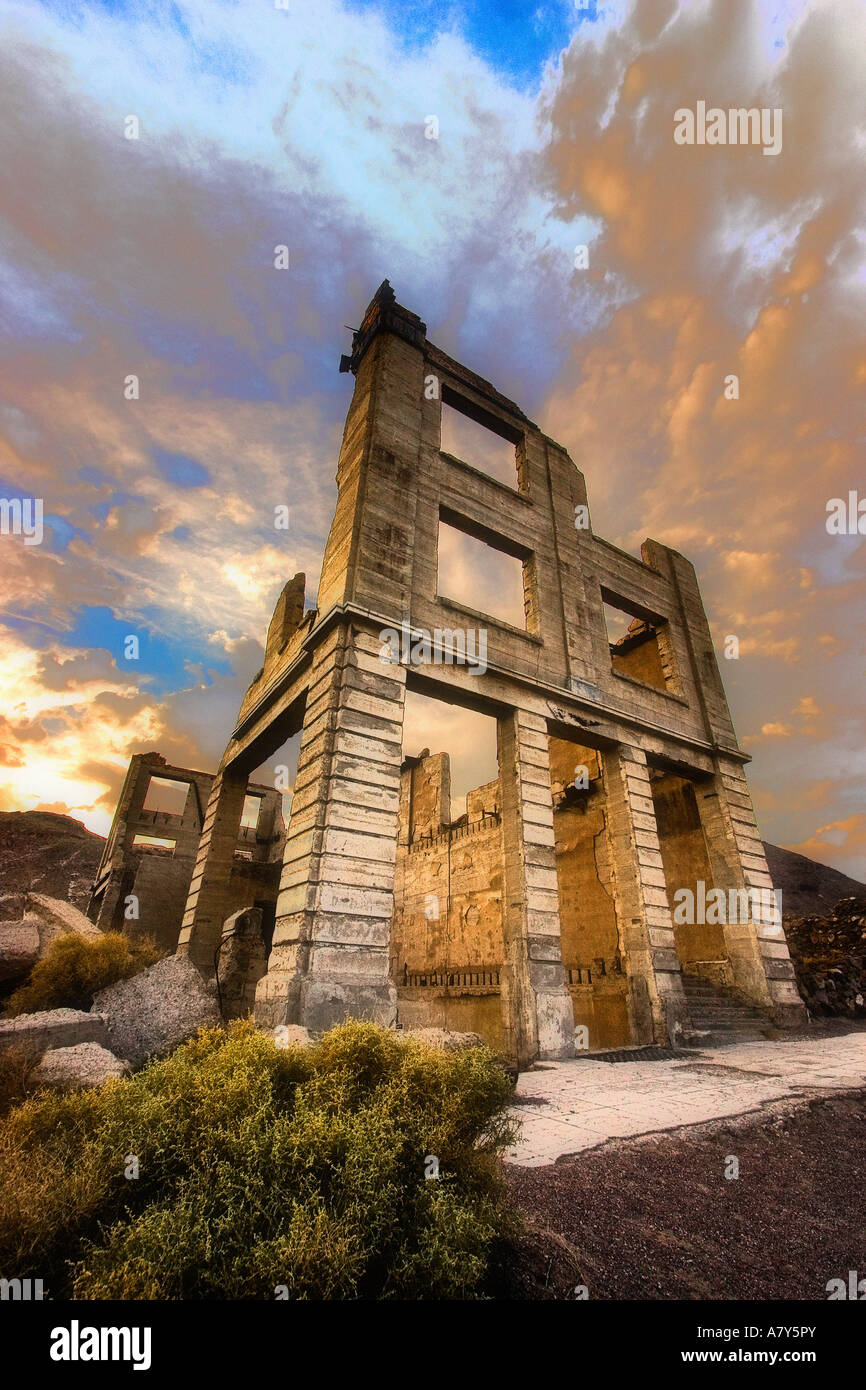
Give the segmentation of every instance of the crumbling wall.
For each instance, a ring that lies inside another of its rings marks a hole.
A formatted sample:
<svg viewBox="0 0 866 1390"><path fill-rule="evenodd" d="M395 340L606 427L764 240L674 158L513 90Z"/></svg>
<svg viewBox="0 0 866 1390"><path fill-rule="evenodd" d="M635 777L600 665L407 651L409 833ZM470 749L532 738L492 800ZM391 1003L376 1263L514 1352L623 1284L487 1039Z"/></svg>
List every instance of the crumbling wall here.
<svg viewBox="0 0 866 1390"><path fill-rule="evenodd" d="M563 963L573 1005L575 1027L586 1027L589 1049L618 1046L630 1042L627 980L623 966L613 878L613 859L608 830L605 790L601 763L596 751L577 742L553 737L549 743ZM577 769L586 769L587 788L575 786Z"/></svg>
<svg viewBox="0 0 866 1390"><path fill-rule="evenodd" d="M468 793L466 814L450 823L450 762L447 754L425 754L419 759L408 759L401 774L398 852L395 867L395 903L391 934L391 975L397 988L399 1021L405 1026L435 1026L480 1033L492 1046L502 1047L506 1031L501 1010L501 975L503 967L503 855L498 779Z"/></svg>
<svg viewBox="0 0 866 1390"><path fill-rule="evenodd" d="M176 950L214 775L169 764L158 752L132 757L88 906L88 916L103 930L122 931L131 936L151 935L167 952ZM223 903L225 917L258 901L276 903L284 835L280 793L273 788L250 783L247 792L261 798L256 827L240 826L236 832L232 864ZM186 785L187 791L180 812L146 808L152 780ZM166 847L148 844L145 840L165 840Z"/></svg>
<svg viewBox="0 0 866 1390"><path fill-rule="evenodd" d="M714 887L712 871L694 788L691 782L670 772L655 771L650 777L668 898L673 918L677 951L683 970L706 975L720 984L733 983L727 960L728 956L723 923L678 922L675 913L675 894L683 889L698 897L698 882L703 882L706 893Z"/></svg>

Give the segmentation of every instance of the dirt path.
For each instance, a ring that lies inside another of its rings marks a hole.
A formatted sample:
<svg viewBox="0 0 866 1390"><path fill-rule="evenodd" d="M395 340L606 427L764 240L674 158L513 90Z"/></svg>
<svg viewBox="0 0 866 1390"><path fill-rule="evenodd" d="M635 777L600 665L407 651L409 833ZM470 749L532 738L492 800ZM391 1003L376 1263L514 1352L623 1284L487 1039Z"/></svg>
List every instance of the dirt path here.
<svg viewBox="0 0 866 1390"><path fill-rule="evenodd" d="M612 1141L547 1166L508 1166L508 1183L520 1208L537 1232L524 1245L526 1272L516 1274L510 1297L537 1296L539 1279L548 1286L541 1296L573 1299L575 1267L594 1299L827 1299L826 1283L856 1269L866 1279L866 1090L807 1101L788 1100L772 1103L760 1112L648 1137ZM725 1178L734 1158L739 1164L739 1177Z"/></svg>

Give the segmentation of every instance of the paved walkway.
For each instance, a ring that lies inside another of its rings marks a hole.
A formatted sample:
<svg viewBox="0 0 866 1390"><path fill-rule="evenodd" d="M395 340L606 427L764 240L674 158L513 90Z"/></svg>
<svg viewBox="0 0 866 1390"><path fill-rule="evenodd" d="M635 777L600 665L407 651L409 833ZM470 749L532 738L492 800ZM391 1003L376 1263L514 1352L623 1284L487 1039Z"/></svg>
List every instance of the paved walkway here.
<svg viewBox="0 0 866 1390"><path fill-rule="evenodd" d="M522 1123L521 1139L507 1156L509 1161L529 1166L553 1163L558 1157L595 1147L610 1139L652 1133L742 1114L770 1102L801 1096L813 1096L866 1086L866 1031L828 1037L750 1042L680 1054L673 1060L608 1063L594 1058L542 1063L519 1077L517 1088L518 1103L512 1110Z"/></svg>

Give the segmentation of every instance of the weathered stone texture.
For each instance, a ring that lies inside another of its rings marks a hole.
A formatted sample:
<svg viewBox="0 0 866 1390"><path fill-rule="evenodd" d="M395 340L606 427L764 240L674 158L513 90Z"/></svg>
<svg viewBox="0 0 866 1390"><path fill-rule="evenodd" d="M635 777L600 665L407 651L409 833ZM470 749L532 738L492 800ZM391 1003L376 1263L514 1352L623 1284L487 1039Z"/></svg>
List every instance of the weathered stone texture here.
<svg viewBox="0 0 866 1390"><path fill-rule="evenodd" d="M53 1089L71 1090L100 1085L109 1079L129 1076L131 1069L128 1063L119 1059L96 1042L84 1042L77 1045L53 1049L45 1053L29 1077L30 1084L47 1086Z"/></svg>
<svg viewBox="0 0 866 1390"><path fill-rule="evenodd" d="M132 936L150 936L169 952L188 939L189 919L185 915L189 899L201 883L205 865L219 901L218 911L209 916L207 894L200 905L196 892L192 910L208 940L210 968L224 919L232 912L256 904L275 904L284 831L278 791L239 778L238 797L229 809L237 815L228 834L219 840L220 858L211 853L211 833L222 786L220 777L168 764L157 752L132 757L88 905L89 918L102 930L118 930ZM303 602L303 575L298 575L284 589L279 630L283 634L297 617L297 589ZM156 809L149 803L153 789L168 786L187 789L173 810ZM246 794L260 799L257 823L246 826L240 823ZM279 653L282 639L273 638L272 648Z"/></svg>
<svg viewBox="0 0 866 1390"><path fill-rule="evenodd" d="M0 1020L0 1050L6 1046L21 1046L37 1056L47 1051L92 1042L107 1047L109 1041L106 1022L99 1012L88 1012L65 1008L21 1015L8 1020Z"/></svg>
<svg viewBox="0 0 866 1390"><path fill-rule="evenodd" d="M371 302L343 365L356 377L337 469L338 498L324 557L317 609L303 614L300 575L283 590L269 630L264 667L251 684L209 794L178 947L210 976L224 920L245 903L229 902L228 886L246 777L297 732L300 750L268 966L256 989L255 1017L264 1028L299 1025L318 1031L348 1016L479 1033L518 1063L570 1054L577 1025L580 1047L683 1040L692 1028L683 970L704 989L727 986L778 1023L803 1019L780 926L773 923L674 923L671 909L680 889L771 887L694 568L674 550L648 538L638 559L592 532L584 479L567 454L493 386L428 342L423 321L398 304L387 281ZM499 776L469 795L466 821L451 822L445 757L403 759L403 714L406 688L482 711L497 721ZM492 546L523 567L524 628L449 598L437 541L442 522L459 534ZM441 449L442 402L514 448L511 485ZM383 657L383 634L405 628L416 634L484 635L486 659L475 667L439 657ZM605 604L628 615L627 632L612 639L605 624ZM570 760L590 767L589 786L574 785Z"/></svg>
<svg viewBox="0 0 866 1390"><path fill-rule="evenodd" d="M218 1026L221 1020L214 983L204 981L192 962L175 955L160 961L136 975L108 987L95 996L93 1010L104 1022L108 1037L107 1044L115 1055L126 1060L134 1067L140 1066L152 1057L164 1056L203 1026Z"/></svg>
<svg viewBox="0 0 866 1390"><path fill-rule="evenodd" d="M217 977L220 1007L224 1020L249 1016L253 1011L256 987L267 967L267 955L262 932L262 914L259 908L248 908L233 914L224 924L217 960Z"/></svg>

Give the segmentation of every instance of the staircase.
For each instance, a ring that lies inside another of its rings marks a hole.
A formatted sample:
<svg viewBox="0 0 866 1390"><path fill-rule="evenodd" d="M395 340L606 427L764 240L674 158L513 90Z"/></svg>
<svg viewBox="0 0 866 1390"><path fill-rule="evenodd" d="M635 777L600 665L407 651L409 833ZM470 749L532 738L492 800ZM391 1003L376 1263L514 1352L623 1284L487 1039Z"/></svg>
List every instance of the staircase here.
<svg viewBox="0 0 866 1390"><path fill-rule="evenodd" d="M690 1046L718 1045L765 1039L775 1035L774 1027L768 1015L757 1006L746 1003L731 989L717 986L698 976L684 973L682 979L694 1030L689 1042Z"/></svg>

